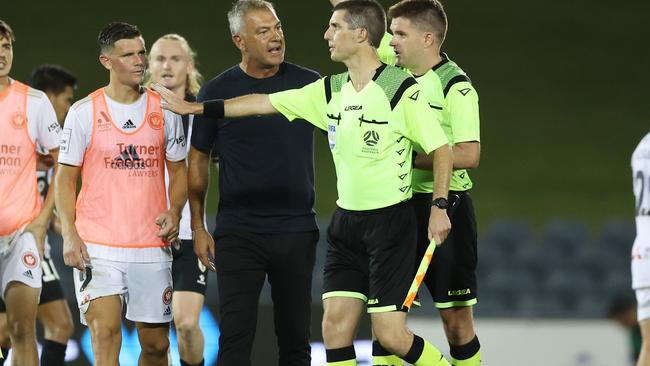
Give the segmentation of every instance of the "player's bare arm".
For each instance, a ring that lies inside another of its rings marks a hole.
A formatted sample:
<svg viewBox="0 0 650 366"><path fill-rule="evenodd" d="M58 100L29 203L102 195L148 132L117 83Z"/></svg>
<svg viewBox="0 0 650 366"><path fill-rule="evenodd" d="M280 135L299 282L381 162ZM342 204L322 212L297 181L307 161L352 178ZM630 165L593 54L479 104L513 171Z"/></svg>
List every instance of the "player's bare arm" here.
<svg viewBox="0 0 650 366"><path fill-rule="evenodd" d="M217 118L228 117L242 117L254 115L264 115L278 113L271 103L267 94L252 94L223 101L188 102L177 96L170 90L159 84L153 82L152 89L159 93L163 99L162 106L163 108L182 115L191 114ZM223 103L223 110L217 115L212 115L206 111L205 106L208 103Z"/></svg>
<svg viewBox="0 0 650 366"><path fill-rule="evenodd" d="M81 169L80 167L62 164L59 165L55 180L54 196L57 209L61 221L63 241L63 255L65 264L83 271L90 259L86 246L77 231L75 224L75 210L77 182Z"/></svg>
<svg viewBox="0 0 650 366"><path fill-rule="evenodd" d="M54 188L55 184L51 184L49 188L40 213L25 229L34 235L41 260L44 259L45 239L50 221L53 217L54 205ZM50 153L55 161L57 161L59 151L58 147L50 151ZM54 164L54 174L56 174L57 168L57 164Z"/></svg>
<svg viewBox="0 0 650 366"><path fill-rule="evenodd" d="M156 218L156 223L161 228L157 235L162 238L164 242L170 242L174 241L178 238L180 217L182 209L187 199L187 173L185 160L175 162L165 161L169 175L169 189L168 193L170 198L170 209Z"/></svg>
<svg viewBox="0 0 650 366"><path fill-rule="evenodd" d="M203 265L213 271L217 270L211 261L210 256L214 259L215 251L215 247L213 238L207 230L204 220L205 202L209 178L209 166L210 158L209 154L204 153L191 146L189 154L188 183L188 197L190 205L191 219L191 226L193 235L194 247L195 253Z"/></svg>
<svg viewBox="0 0 650 366"><path fill-rule="evenodd" d="M453 167L455 169L474 169L479 167L481 146L479 141L470 141L468 142L463 142L455 144L452 148L453 152L453 160L454 158ZM414 168L428 170L433 162L433 158L431 155L423 154L417 154L414 164Z"/></svg>
<svg viewBox="0 0 650 366"><path fill-rule="evenodd" d="M449 184L451 179L453 160L453 153L451 147L446 144L433 151L433 165L434 187L433 197L448 197ZM445 240L451 228L451 224L446 210L432 205L428 228L429 240L434 239L438 246Z"/></svg>
<svg viewBox="0 0 650 366"><path fill-rule="evenodd" d="M473 169L478 168L480 160L480 155L481 147L480 142L476 141L471 141L469 142L464 142L458 143L453 146L454 164L454 169Z"/></svg>

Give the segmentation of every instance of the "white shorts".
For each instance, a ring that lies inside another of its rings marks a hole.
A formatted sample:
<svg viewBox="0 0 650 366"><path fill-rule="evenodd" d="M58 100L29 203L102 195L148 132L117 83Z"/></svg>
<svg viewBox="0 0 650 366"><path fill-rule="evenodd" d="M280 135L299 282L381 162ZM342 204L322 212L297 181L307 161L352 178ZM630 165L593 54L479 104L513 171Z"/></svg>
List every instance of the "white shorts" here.
<svg viewBox="0 0 650 366"><path fill-rule="evenodd" d="M639 322L646 319L650 318L650 287L635 289L636 296L637 302L637 319Z"/></svg>
<svg viewBox="0 0 650 366"><path fill-rule="evenodd" d="M5 296L5 292L10 282L19 282L33 288L41 288L42 284L42 272L40 260L34 236L28 232L22 232L12 245L0 257L0 278L1 294L3 301Z"/></svg>
<svg viewBox="0 0 650 366"><path fill-rule="evenodd" d="M119 295L127 306L126 318L134 322L153 323L166 323L171 322L172 318L171 304L172 300L172 277L171 262L145 263L120 262L96 258L91 258L90 280L86 281L87 277L85 273L75 269L73 273L77 300L80 311L80 319L82 324L86 325L85 314L92 300L105 296ZM85 288L81 292L81 287L85 284Z"/></svg>

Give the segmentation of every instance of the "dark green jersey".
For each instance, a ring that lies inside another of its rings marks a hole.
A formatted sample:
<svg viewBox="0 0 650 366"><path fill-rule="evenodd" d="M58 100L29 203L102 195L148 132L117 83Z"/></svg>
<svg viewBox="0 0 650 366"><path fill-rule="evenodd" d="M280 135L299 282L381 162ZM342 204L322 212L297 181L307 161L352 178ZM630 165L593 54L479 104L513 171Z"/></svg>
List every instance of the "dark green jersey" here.
<svg viewBox="0 0 650 366"><path fill-rule="evenodd" d="M424 98L420 97L420 87L412 77L400 69L389 65L384 65L377 70L374 78L360 92L355 89L347 73L326 77L302 88L271 94L270 99L273 106L290 120L301 117L328 133L329 143L336 169L339 207L351 210L367 210L385 207L407 200L412 196L411 183L413 143L427 153L448 143L437 115L433 113Z"/></svg>

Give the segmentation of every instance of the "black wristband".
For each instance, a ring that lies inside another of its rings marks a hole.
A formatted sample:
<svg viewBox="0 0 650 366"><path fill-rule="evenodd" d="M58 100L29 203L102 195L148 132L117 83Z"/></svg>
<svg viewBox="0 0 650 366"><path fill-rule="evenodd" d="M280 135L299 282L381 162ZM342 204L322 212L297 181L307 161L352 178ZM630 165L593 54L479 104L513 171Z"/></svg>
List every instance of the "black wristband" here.
<svg viewBox="0 0 650 366"><path fill-rule="evenodd" d="M203 102L203 116L211 118L224 118L224 99L217 99L215 100L209 100Z"/></svg>

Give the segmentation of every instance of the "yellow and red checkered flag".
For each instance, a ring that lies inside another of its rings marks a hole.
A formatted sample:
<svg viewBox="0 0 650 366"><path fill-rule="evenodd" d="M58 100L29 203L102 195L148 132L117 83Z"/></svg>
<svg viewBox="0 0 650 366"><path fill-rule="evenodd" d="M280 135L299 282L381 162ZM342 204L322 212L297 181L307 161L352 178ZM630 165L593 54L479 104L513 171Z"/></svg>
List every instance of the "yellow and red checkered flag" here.
<svg viewBox="0 0 650 366"><path fill-rule="evenodd" d="M409 310L414 302L417 295L419 289L423 281L427 271L432 259L432 257L436 247L436 243L434 239L432 239L426 249L422 259L420 263L415 276L413 280L409 289L408 294L402 306L403 309Z"/></svg>

